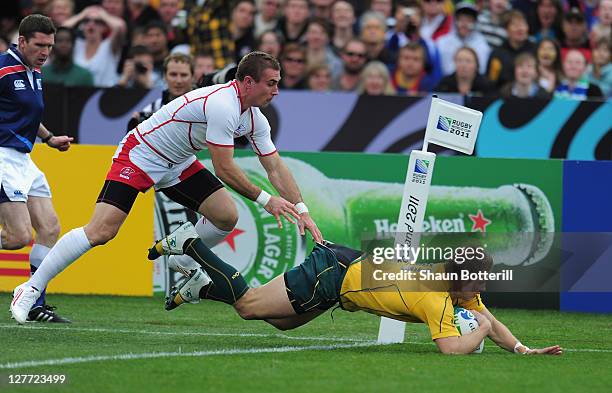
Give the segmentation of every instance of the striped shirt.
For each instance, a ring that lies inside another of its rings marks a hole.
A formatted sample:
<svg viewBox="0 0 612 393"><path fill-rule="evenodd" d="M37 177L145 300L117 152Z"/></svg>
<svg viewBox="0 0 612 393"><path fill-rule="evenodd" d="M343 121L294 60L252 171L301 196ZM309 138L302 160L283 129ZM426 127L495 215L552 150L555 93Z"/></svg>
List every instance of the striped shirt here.
<svg viewBox="0 0 612 393"><path fill-rule="evenodd" d="M491 12L488 10L483 10L479 15L476 29L483 34L490 47L500 47L507 36L506 29L502 26L500 22L494 23L491 18Z"/></svg>

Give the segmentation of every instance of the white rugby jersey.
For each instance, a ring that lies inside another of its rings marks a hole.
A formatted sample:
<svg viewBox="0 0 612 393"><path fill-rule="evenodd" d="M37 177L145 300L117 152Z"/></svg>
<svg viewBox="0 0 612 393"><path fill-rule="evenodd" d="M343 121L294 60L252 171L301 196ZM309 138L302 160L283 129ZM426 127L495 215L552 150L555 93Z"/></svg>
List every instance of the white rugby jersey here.
<svg viewBox="0 0 612 393"><path fill-rule="evenodd" d="M267 119L258 108L252 107L241 114L240 92L236 79L225 84L215 85L197 89L187 93L163 106L148 119L138 125L134 131L137 139L146 145L160 157L171 163L178 164L189 158L208 144L223 147L234 147L234 138L246 135L256 154L263 156L273 154L276 149L271 139L270 126Z"/></svg>

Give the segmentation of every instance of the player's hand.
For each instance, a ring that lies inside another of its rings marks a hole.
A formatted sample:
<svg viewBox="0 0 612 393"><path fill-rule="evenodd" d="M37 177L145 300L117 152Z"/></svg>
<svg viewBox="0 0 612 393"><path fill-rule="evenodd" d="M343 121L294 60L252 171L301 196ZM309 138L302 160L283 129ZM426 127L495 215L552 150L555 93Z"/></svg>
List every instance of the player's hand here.
<svg viewBox="0 0 612 393"><path fill-rule="evenodd" d="M278 224L278 228L282 228L282 224L281 217L282 215L288 221L294 225L300 217L294 205L288 201L281 197L277 196L272 196L268 202L264 207L265 210L274 216Z"/></svg>
<svg viewBox="0 0 612 393"><path fill-rule="evenodd" d="M73 137L63 136L52 136L47 142L47 143L50 147L55 148L62 152L66 151L70 148L70 144L74 139Z"/></svg>
<svg viewBox="0 0 612 393"><path fill-rule="evenodd" d="M562 348L558 345L542 348L529 349L526 354L534 354L553 355L560 355L563 353Z"/></svg>
<svg viewBox="0 0 612 393"><path fill-rule="evenodd" d="M487 318L482 314L475 310L470 310L470 312L474 315L477 320L479 324L479 327L488 331L490 330L492 326L491 323L488 318Z"/></svg>
<svg viewBox="0 0 612 393"><path fill-rule="evenodd" d="M298 225L301 236L305 235L305 229L308 229L311 233L316 243L323 243L323 237L315 222L312 219L308 212L304 213L300 214L300 218L298 221Z"/></svg>

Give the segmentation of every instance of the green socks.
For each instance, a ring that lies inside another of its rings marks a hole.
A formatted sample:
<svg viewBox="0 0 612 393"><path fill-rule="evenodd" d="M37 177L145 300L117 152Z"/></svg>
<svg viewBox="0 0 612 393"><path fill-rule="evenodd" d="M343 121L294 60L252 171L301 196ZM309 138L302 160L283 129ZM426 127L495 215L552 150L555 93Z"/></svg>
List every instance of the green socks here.
<svg viewBox="0 0 612 393"><path fill-rule="evenodd" d="M198 262L210 277L212 282L201 289L199 297L203 299L208 299L223 302L232 305L245 294L249 288L246 282L240 273L234 268L222 260L215 254L198 238L186 243L184 252Z"/></svg>

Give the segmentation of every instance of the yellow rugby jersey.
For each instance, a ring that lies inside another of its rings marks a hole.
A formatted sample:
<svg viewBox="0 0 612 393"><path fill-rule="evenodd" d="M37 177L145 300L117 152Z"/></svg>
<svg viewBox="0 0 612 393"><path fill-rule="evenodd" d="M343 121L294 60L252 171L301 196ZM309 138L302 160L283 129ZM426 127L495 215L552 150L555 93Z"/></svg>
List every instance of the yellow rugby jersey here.
<svg viewBox="0 0 612 393"><path fill-rule="evenodd" d="M427 323L433 340L446 337L461 336L454 324L454 305L478 311L485 309L479 295L478 295L468 301L460 300L453 301L447 291L407 291L406 286L401 284L393 285L370 283L362 286L362 261L350 265L341 286L340 301L342 308L348 311L361 311L402 321L416 323Z"/></svg>

